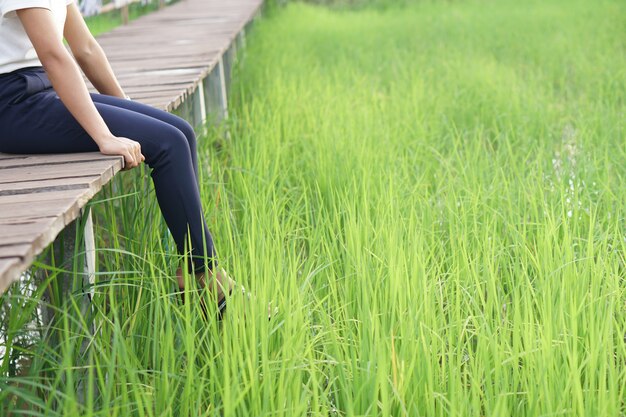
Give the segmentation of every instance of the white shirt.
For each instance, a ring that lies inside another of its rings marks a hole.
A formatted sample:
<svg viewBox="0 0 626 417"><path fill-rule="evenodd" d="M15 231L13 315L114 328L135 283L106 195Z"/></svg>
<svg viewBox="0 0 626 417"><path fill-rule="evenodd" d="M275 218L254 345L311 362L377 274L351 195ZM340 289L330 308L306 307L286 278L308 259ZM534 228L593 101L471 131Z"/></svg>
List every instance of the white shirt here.
<svg viewBox="0 0 626 417"><path fill-rule="evenodd" d="M44 8L50 10L53 14L58 29L57 33L60 38L59 41L62 41L65 22L67 11L67 6L75 0L0 0L0 74L7 73L22 68L42 65L36 54L35 50L22 25L15 11L27 8Z"/></svg>

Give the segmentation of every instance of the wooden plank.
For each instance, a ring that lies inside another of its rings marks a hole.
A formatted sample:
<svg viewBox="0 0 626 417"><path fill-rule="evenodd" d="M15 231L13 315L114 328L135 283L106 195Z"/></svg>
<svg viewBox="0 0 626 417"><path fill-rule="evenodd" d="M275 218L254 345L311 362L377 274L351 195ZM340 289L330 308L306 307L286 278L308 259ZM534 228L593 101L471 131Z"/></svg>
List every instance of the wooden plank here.
<svg viewBox="0 0 626 417"><path fill-rule="evenodd" d="M151 98L157 98L161 100L161 101L171 99L173 95L171 93L156 90L149 92L140 92L133 95L134 99L137 101L142 101ZM186 90L176 90L181 95L186 95L188 94Z"/></svg>
<svg viewBox="0 0 626 417"><path fill-rule="evenodd" d="M67 197L69 198L46 201L46 204L34 204L31 202L17 202L0 204L0 220L12 219L29 220L38 219L48 217L65 217L66 215L72 218L76 217L78 213L78 202L72 197Z"/></svg>
<svg viewBox="0 0 626 417"><path fill-rule="evenodd" d="M100 176L93 175L91 176L87 176L71 178L54 179L50 179L35 181L23 181L0 184L0 196L14 194L22 194L42 192L65 189L92 188L96 186L102 177Z"/></svg>
<svg viewBox="0 0 626 417"><path fill-rule="evenodd" d="M197 84L203 74L203 72L197 69L193 69L193 71L188 73L161 72L141 73L123 74L118 78L121 84L126 85L149 85L158 86L164 84L179 84L183 82L189 82L190 78L194 80L192 83Z"/></svg>
<svg viewBox="0 0 626 417"><path fill-rule="evenodd" d="M84 177L94 175L105 175L109 179L115 171L121 169L121 159L113 161L103 161L81 162L70 163L62 165L42 165L18 167L12 167L0 170L0 184L54 179Z"/></svg>
<svg viewBox="0 0 626 417"><path fill-rule="evenodd" d="M176 60L176 58L187 59L191 53L197 57L204 57L208 59L220 52L219 50L213 51L204 48L192 47L193 48L188 47L152 48L146 45L145 49L135 50L129 49L125 50L105 51L107 55L112 61L113 65L120 65L114 61L137 61L158 58Z"/></svg>
<svg viewBox="0 0 626 417"><path fill-rule="evenodd" d="M11 167L26 166L64 164L72 162L83 162L106 161L112 161L121 158L117 156L104 155L96 152L90 152L88 153L51 154L34 154L20 155L16 154L12 155L10 159L3 160L0 164L0 170Z"/></svg>
<svg viewBox="0 0 626 417"><path fill-rule="evenodd" d="M157 86L132 86L127 88L126 91L128 93L138 93L158 91L164 93L169 93L173 96L175 96L177 92L184 90L186 86L192 85L193 83L186 82L182 82L177 84L171 84L155 87Z"/></svg>
<svg viewBox="0 0 626 417"><path fill-rule="evenodd" d="M24 220L20 217L16 218L8 219L0 219L0 247L4 246L31 243L36 240L41 233L41 231L49 228L53 226L57 218L51 217L32 220Z"/></svg>
<svg viewBox="0 0 626 417"><path fill-rule="evenodd" d="M162 70L174 70L184 68L192 68L198 71L202 71L207 65L206 59L199 59L195 59L181 60L180 62L176 62L159 60L130 60L122 62L118 62L112 65L115 74L133 73L140 72L147 72L156 67Z"/></svg>
<svg viewBox="0 0 626 417"><path fill-rule="evenodd" d="M13 244L5 246L0 246L0 258L6 258L17 257L22 258L26 256L30 250L31 246L31 242L27 244Z"/></svg>
<svg viewBox="0 0 626 417"><path fill-rule="evenodd" d="M90 193L87 188L82 188L78 189L66 189L60 190L54 189L48 192L21 194L16 194L0 196L0 208L10 204L27 203L34 205L40 204L43 205L53 201L65 201L66 199L77 200ZM2 223L0 223L0 227L2 227Z"/></svg>

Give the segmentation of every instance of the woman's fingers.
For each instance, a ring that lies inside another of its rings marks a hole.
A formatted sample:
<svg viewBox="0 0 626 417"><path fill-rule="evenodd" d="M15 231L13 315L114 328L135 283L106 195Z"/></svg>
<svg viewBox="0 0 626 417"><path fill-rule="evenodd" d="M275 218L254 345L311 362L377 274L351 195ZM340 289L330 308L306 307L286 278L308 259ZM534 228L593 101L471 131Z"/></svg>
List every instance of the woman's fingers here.
<svg viewBox="0 0 626 417"><path fill-rule="evenodd" d="M101 153L109 155L123 155L125 164L124 170L129 170L138 166L145 160L145 156L141 153L141 145L137 142L127 138L121 137L114 137L113 139L100 147Z"/></svg>
<svg viewBox="0 0 626 417"><path fill-rule="evenodd" d="M131 157L129 163L129 169L135 168L141 164L145 159L144 155L141 152L141 145L137 142L132 142L129 147L129 156Z"/></svg>
<svg viewBox="0 0 626 417"><path fill-rule="evenodd" d="M138 165L145 160L145 158L142 153L141 150L141 146L139 143L135 142L134 145L134 158Z"/></svg>
<svg viewBox="0 0 626 417"><path fill-rule="evenodd" d="M125 163L124 170L129 170L133 168L134 168L135 164L134 158L132 152L126 152L124 155Z"/></svg>

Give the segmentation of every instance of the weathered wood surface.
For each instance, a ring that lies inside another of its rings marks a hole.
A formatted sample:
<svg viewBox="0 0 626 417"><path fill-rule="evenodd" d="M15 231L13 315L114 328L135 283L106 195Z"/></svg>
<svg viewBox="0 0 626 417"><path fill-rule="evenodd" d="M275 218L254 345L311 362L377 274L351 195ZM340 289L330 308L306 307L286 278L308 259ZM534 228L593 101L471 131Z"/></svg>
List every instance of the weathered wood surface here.
<svg viewBox="0 0 626 417"><path fill-rule="evenodd" d="M230 74L224 74L224 66L229 72L237 42L245 26L254 18L262 4L263 0L182 0L168 8L145 16L99 37L99 41L106 53L125 91L135 100L169 111L175 110L184 103L194 100L198 93L202 94L201 103L220 103L222 113L227 115L224 91ZM36 256L55 239L58 234L79 215L81 209L122 167L122 158L92 153L49 155L9 155L0 153L0 294L31 264ZM203 113L214 109L203 108ZM215 73L219 73L216 85ZM228 61L222 66L222 60Z"/></svg>
<svg viewBox="0 0 626 417"><path fill-rule="evenodd" d="M122 167L122 157L114 156L105 156L98 153L78 153L74 154L44 155L0 155L0 292L4 291L32 262L43 249L52 242L63 228L77 218L81 209Z"/></svg>

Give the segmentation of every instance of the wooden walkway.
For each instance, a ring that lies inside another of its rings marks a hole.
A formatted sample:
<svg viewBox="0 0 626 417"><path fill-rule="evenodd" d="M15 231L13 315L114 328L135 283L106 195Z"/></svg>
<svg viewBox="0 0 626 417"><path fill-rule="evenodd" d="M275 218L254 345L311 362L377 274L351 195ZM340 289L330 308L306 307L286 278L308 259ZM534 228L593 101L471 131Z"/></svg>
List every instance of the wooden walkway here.
<svg viewBox="0 0 626 417"><path fill-rule="evenodd" d="M227 116L227 93L232 65L239 49L244 46L246 29L260 11L262 0L181 0L180 2L115 29L99 38L124 89L133 99L181 115L196 127L208 119L218 120ZM0 153L0 294L30 266L36 256L51 243L62 230L79 216L84 206L122 167L122 158L106 156L96 153L49 155L9 155ZM87 242L87 251L93 251L93 243Z"/></svg>

